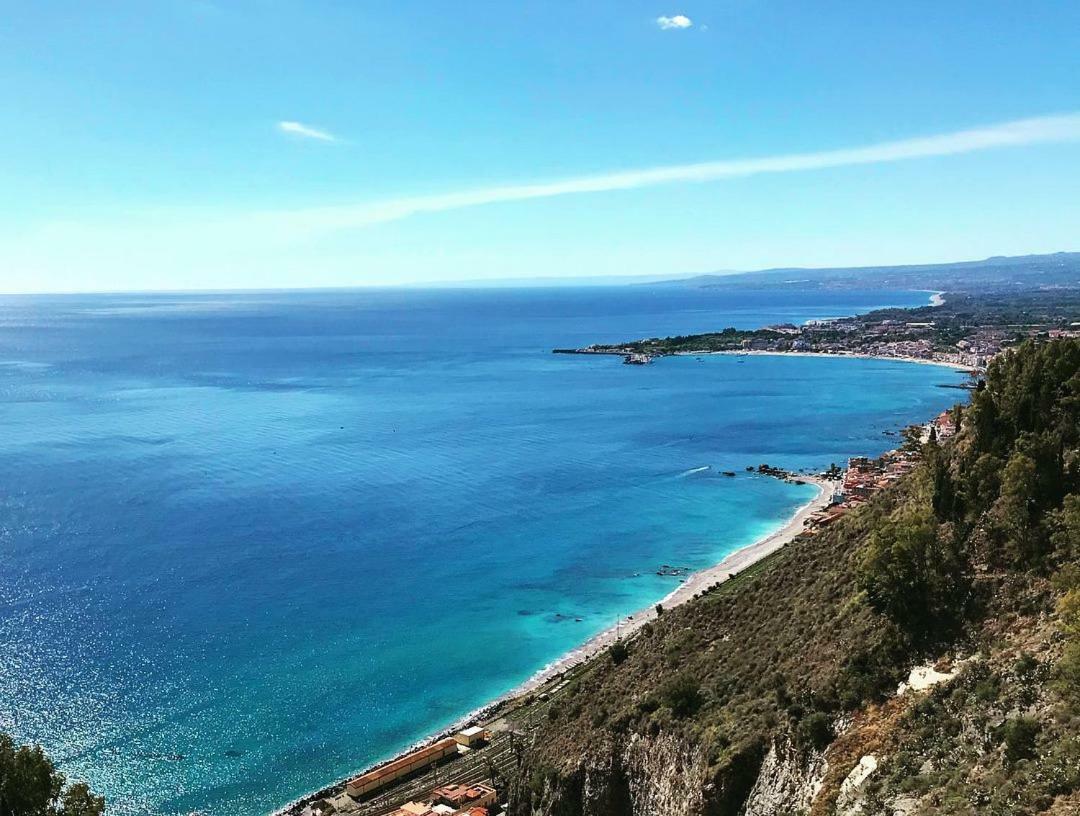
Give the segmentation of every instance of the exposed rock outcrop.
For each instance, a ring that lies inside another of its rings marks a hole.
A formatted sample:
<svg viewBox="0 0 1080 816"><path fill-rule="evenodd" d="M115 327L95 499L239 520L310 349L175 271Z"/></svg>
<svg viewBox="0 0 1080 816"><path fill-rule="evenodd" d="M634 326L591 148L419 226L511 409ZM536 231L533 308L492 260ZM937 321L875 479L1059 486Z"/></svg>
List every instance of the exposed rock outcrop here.
<svg viewBox="0 0 1080 816"><path fill-rule="evenodd" d="M515 791L514 812L536 816L621 816L655 814L670 816L736 816L742 812L750 791L761 778L762 761L765 753L761 746L753 745L731 753L719 767L711 767L702 748L670 733L652 736L633 735L621 743L595 747L579 764L566 772L548 768L541 780L533 780L532 789L522 786Z"/></svg>
<svg viewBox="0 0 1080 816"><path fill-rule="evenodd" d="M779 739L771 747L763 762L757 779L750 793L744 809L745 816L773 816L778 813L800 813L807 812L821 787L828 766L823 754L814 751L808 758L803 756L785 739Z"/></svg>

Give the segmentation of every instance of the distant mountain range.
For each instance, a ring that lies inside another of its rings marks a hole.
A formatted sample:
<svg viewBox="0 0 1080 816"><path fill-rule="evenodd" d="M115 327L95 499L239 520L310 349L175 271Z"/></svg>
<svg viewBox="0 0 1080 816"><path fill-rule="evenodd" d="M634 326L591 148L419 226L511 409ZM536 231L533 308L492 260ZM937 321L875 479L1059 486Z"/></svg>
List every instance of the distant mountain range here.
<svg viewBox="0 0 1080 816"><path fill-rule="evenodd" d="M851 288L871 286L875 288L902 289L917 289L972 292L1005 290L1017 288L1055 288L1080 286L1080 252L1061 252L1050 254L1007 257L997 256L981 260L938 264L836 268L785 268L736 273L708 274L666 282L672 285L715 288L766 288L781 287L814 288Z"/></svg>

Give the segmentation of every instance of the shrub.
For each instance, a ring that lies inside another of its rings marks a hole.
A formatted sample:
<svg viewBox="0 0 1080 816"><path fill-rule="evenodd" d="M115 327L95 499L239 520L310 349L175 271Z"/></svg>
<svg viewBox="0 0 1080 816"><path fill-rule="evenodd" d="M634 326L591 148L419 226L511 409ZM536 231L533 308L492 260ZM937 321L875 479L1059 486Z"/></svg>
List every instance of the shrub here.
<svg viewBox="0 0 1080 816"><path fill-rule="evenodd" d="M665 683L659 692L663 702L671 711L675 717L680 718L692 715L700 708L704 701L698 681L688 674L680 674Z"/></svg>
<svg viewBox="0 0 1080 816"><path fill-rule="evenodd" d="M661 704L655 697L647 696L639 701L637 704L637 709L643 713L651 713L657 710Z"/></svg>
<svg viewBox="0 0 1080 816"><path fill-rule="evenodd" d="M619 665L627 659L629 652L626 645L623 641L618 640L608 649L613 665Z"/></svg>
<svg viewBox="0 0 1080 816"><path fill-rule="evenodd" d="M1060 695L1074 708L1080 709L1080 589L1072 589L1058 601L1057 609L1067 641L1062 656L1055 669L1055 686Z"/></svg>
<svg viewBox="0 0 1080 816"><path fill-rule="evenodd" d="M1020 655L1015 662L1013 667L1014 671L1017 675L1022 677L1031 674L1038 668L1039 664L1032 654L1026 651L1022 651Z"/></svg>
<svg viewBox="0 0 1080 816"><path fill-rule="evenodd" d="M801 748L806 749L823 750L832 740L834 735L832 725L828 716L824 712L815 711L802 718L797 726L795 734L796 743Z"/></svg>
<svg viewBox="0 0 1080 816"><path fill-rule="evenodd" d="M1035 742L1041 730L1039 722L1029 717L1022 716L1006 721L1001 730L1005 749L1005 758L1010 764L1021 760L1030 758L1035 755Z"/></svg>
<svg viewBox="0 0 1080 816"><path fill-rule="evenodd" d="M1070 706L1076 709L1080 709L1080 641L1067 644L1054 673L1055 687L1058 692Z"/></svg>

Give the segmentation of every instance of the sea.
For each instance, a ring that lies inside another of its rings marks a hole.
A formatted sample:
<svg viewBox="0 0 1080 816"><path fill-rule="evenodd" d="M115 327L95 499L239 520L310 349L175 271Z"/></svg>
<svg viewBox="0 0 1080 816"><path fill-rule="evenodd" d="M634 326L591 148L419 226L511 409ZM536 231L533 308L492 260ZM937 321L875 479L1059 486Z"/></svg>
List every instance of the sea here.
<svg viewBox="0 0 1080 816"><path fill-rule="evenodd" d="M552 348L806 320L928 302L927 292L700 289L666 284L611 287L76 295L0 297L0 730L45 747L65 773L107 795L110 814L262 814L388 756L518 685L587 638L667 595L680 581L660 568L700 569L776 530L815 490L747 472L759 464L811 470L896 446L898 428L930 418L962 397L963 374L946 368L876 360L717 355L660 359L647 366L623 366L619 358L553 355Z"/></svg>

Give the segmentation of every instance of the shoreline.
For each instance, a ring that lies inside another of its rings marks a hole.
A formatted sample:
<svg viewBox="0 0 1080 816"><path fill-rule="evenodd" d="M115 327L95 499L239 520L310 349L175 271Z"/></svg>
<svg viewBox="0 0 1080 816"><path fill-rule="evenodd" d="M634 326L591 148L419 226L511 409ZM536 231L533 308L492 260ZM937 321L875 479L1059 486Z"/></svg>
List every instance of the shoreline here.
<svg viewBox="0 0 1080 816"><path fill-rule="evenodd" d="M797 474L791 480L813 485L817 488L817 494L805 504L799 506L778 529L730 553L715 564L688 574L686 579L658 602L666 610L685 604L702 591L726 580L781 548L803 531L805 522L811 515L829 504L835 483L819 477ZM619 624L606 628L537 672L525 681L473 715L509 700L531 692L567 670L598 655L620 638L630 636L658 616L654 604L621 618Z"/></svg>
<svg viewBox="0 0 1080 816"><path fill-rule="evenodd" d="M331 793L353 778L439 739L449 736L473 723L490 719L508 702L527 696L569 670L599 656L617 640L633 636L647 623L657 618L656 603L619 618L619 623L595 634L581 644L540 669L513 688L417 741L390 755L314 791L308 792L272 811L273 816L297 813L302 806ZM808 517L829 505L837 482L811 475L793 474L789 480L812 485L817 489L815 496L797 508L778 529L728 554L717 563L688 574L682 582L658 602L666 611L688 603L704 590L724 582L782 548L803 531Z"/></svg>
<svg viewBox="0 0 1080 816"><path fill-rule="evenodd" d="M813 498L798 507L782 525L772 532L726 555L717 563L688 574L685 580L655 604L621 617L616 625L605 628L543 667L516 686L392 754L317 789L306 793L272 811L272 816L296 816L305 805L331 794L357 775L365 773L473 724L491 722L506 704L528 696L570 670L599 656L617 640L635 635L644 625L658 618L657 603L666 611L687 603L704 590L724 582L779 550L802 532L808 517L830 505L836 482L812 475L792 474L792 480L814 485L818 491ZM717 355L738 356L749 355L881 360L939 366L976 374L976 369L962 364L932 359L840 352L741 350L682 351L664 355L674 357ZM932 301L944 293L932 293L931 305L941 305Z"/></svg>
<svg viewBox="0 0 1080 816"><path fill-rule="evenodd" d="M374 769L473 724L491 722L506 704L528 696L568 671L599 656L617 640L634 635L647 623L658 618L655 604L621 617L616 625L605 628L542 668L514 687L390 755L334 781L317 790L307 792L271 812L273 816L296 816L304 805L331 794L356 776ZM829 506L836 483L818 476L792 474L792 480L814 485L818 491L813 498L798 507L780 527L755 541L726 555L717 563L688 574L682 582L658 602L666 611L687 603L704 590L724 582L782 548L803 531L806 520L813 514ZM941 360L856 353L747 350L673 352L662 356L749 355L881 360L939 366L970 373L977 371L970 366Z"/></svg>
<svg viewBox="0 0 1080 816"><path fill-rule="evenodd" d="M868 353L848 352L738 350L737 350L730 350L676 351L664 356L695 356L718 355L741 356L777 356L810 357L842 359L862 359L901 362L945 367L967 372L975 372L976 369L968 365L948 361L913 357L877 355Z"/></svg>

